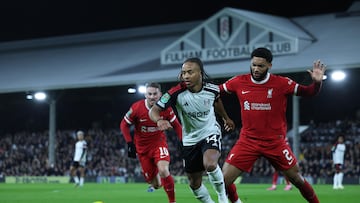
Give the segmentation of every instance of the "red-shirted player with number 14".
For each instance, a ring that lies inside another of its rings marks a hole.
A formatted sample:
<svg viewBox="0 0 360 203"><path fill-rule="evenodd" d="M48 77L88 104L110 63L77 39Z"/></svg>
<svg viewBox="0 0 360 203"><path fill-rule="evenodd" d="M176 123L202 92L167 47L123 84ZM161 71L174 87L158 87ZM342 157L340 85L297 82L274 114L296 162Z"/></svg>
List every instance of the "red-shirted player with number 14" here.
<svg viewBox="0 0 360 203"><path fill-rule="evenodd" d="M164 131L159 130L157 124L149 118L149 109L158 101L162 94L160 84L156 83L148 83L146 86L145 98L134 103L121 121L120 128L128 145L128 156L135 159L137 154L142 168L144 177L147 182L156 189L157 189L163 186L168 197L169 203L175 203L175 191L174 180L169 171L170 156L166 136ZM169 108L165 111L161 112L161 118L170 122L180 141L182 138L182 131L181 126L172 108ZM130 126L135 125L134 134L132 137L130 131Z"/></svg>

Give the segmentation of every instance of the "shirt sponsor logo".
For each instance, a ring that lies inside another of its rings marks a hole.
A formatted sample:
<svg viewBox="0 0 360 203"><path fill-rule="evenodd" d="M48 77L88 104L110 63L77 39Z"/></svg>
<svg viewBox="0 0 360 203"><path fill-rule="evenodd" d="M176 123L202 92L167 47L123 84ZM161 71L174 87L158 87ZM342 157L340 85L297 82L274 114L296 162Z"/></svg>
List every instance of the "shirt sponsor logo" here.
<svg viewBox="0 0 360 203"><path fill-rule="evenodd" d="M247 101L244 101L243 106L244 110L271 110L271 104L269 103L251 103Z"/></svg>
<svg viewBox="0 0 360 203"><path fill-rule="evenodd" d="M205 116L209 115L210 110L206 110L208 111L200 112L189 112L186 114L190 117L196 118L197 117L207 117Z"/></svg>
<svg viewBox="0 0 360 203"><path fill-rule="evenodd" d="M145 132L143 133L150 132L154 132L158 131L158 128L157 127L153 127L141 126L141 132Z"/></svg>

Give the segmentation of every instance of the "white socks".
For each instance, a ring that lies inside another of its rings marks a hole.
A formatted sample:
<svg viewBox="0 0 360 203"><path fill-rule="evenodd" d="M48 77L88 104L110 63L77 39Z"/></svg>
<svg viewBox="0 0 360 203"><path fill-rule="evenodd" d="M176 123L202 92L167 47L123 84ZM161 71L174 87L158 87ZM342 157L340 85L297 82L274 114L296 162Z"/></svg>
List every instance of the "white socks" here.
<svg viewBox="0 0 360 203"><path fill-rule="evenodd" d="M343 175L344 175L341 171L340 173L336 173L333 178L333 188L336 189L343 189L343 184L342 186L343 179Z"/></svg>
<svg viewBox="0 0 360 203"><path fill-rule="evenodd" d="M78 184L79 184L79 180L78 176L74 176L73 178L75 183Z"/></svg>
<svg viewBox="0 0 360 203"><path fill-rule="evenodd" d="M83 186L84 184L84 177L80 177L80 184L78 185Z"/></svg>
<svg viewBox="0 0 360 203"><path fill-rule="evenodd" d="M215 203L211 198L211 197L206 187L202 184L198 189L194 190L193 190L190 188L194 195L195 195L196 199L197 199L203 203Z"/></svg>
<svg viewBox="0 0 360 203"><path fill-rule="evenodd" d="M228 203L228 199L226 193L223 174L219 166L217 166L217 167L214 171L208 172L207 172L209 179L209 180L212 185L218 196L219 203Z"/></svg>

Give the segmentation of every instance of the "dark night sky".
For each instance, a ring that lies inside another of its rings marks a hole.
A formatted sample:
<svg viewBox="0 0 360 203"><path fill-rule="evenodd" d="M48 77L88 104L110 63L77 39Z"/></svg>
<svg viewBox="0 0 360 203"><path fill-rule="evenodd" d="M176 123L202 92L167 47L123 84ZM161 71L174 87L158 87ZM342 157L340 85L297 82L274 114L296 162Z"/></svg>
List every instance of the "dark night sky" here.
<svg viewBox="0 0 360 203"><path fill-rule="evenodd" d="M346 11L353 1L351 0L314 0L280 1L258 0L247 1L241 0L213 0L209 1L201 0L191 0L166 1L162 0L144 1L134 0L130 1L108 0L104 1L82 0L71 1L63 0L35 0L31 1L25 0L14 0L12 1L2 1L0 5L0 41L8 41L66 35L94 32L143 26L200 20L204 20L225 7L231 7L287 17L294 17Z"/></svg>
<svg viewBox="0 0 360 203"><path fill-rule="evenodd" d="M233 0L199 1L161 1L109 1L18 1L1 2L0 11L0 42L69 35L93 32L106 31L143 26L199 20L205 20L224 7L232 7L271 14L288 17L294 17L326 13L343 12L350 6L353 1L341 0L322 0L312 1L304 0L295 2L291 1L281 1L255 0L251 1ZM119 122L133 101L141 99L144 95L130 95L126 93L127 86L114 87L90 88L63 90L55 92L58 98L57 105L57 128L62 129L89 128L96 121L103 127L118 127ZM312 119L317 120L333 120L354 117L356 111L360 109L360 100L359 93L356 87L360 87L359 76L360 78L360 69L351 70L346 82L336 84L329 80L325 80L322 92L314 98L300 100L301 122L305 123ZM48 128L48 117L49 112L48 105L25 100L25 93L9 93L0 95L0 132L25 130L44 130ZM231 96L223 99L226 106L234 120L239 122L239 108L235 98ZM299 82L308 80L306 71L293 76ZM163 84L163 90L170 88L174 83ZM288 106L291 113L291 99Z"/></svg>

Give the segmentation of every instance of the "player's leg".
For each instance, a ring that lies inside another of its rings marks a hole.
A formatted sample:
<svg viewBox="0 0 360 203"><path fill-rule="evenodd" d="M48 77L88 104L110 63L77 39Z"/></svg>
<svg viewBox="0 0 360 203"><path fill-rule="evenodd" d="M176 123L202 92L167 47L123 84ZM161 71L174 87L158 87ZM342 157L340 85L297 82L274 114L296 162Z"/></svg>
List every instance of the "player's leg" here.
<svg viewBox="0 0 360 203"><path fill-rule="evenodd" d="M203 154L200 145L195 145L193 146L184 146L182 152L183 157L185 165L185 171L187 175L189 182L189 186L196 199L203 203L214 203L209 192L206 187L202 184L203 172L204 174Z"/></svg>
<svg viewBox="0 0 360 203"><path fill-rule="evenodd" d="M222 168L222 171L224 175L224 180L227 193L229 200L233 203L242 203L237 193L236 188L234 184L235 180L242 174L244 169L247 173L251 171L253 165L259 156L253 146L257 146L252 143L248 143L242 139L235 143L235 144L226 157L225 162Z"/></svg>
<svg viewBox="0 0 360 203"><path fill-rule="evenodd" d="M83 166L79 166L80 179L79 180L79 185L81 188L84 184L85 174L85 167Z"/></svg>
<svg viewBox="0 0 360 203"><path fill-rule="evenodd" d="M344 189L343 184L342 186L343 179L342 164L336 164L335 167L335 171L333 183L333 188L336 189Z"/></svg>
<svg viewBox="0 0 360 203"><path fill-rule="evenodd" d="M319 203L318 197L317 196L312 186L307 182L305 178L300 175L299 168L297 164L291 168L285 171L283 171L286 176L288 177L290 182L297 187L304 198L310 203Z"/></svg>
<svg viewBox="0 0 360 203"><path fill-rule="evenodd" d="M339 189L344 189L344 187L342 183L343 181L343 177L344 175L342 171L338 174L338 179Z"/></svg>
<svg viewBox="0 0 360 203"><path fill-rule="evenodd" d="M157 162L157 166L158 168L159 174L161 181L161 185L163 186L164 190L167 194L169 202L176 202L175 197L175 187L174 180L172 176L169 171L169 161L165 160L161 160Z"/></svg>
<svg viewBox="0 0 360 203"><path fill-rule="evenodd" d="M336 170L333 177L333 189L339 189L338 184L338 176L339 178L338 173Z"/></svg>
<svg viewBox="0 0 360 203"><path fill-rule="evenodd" d="M226 162L225 162L222 168L223 173L224 175L224 179L227 195L229 199L232 203L241 203L241 201L237 193L235 184L234 183L237 178L241 175L241 171L237 168L230 164Z"/></svg>
<svg viewBox="0 0 360 203"><path fill-rule="evenodd" d="M200 171L202 172L187 173L188 178L189 182L190 189L191 189L196 199L203 203L215 203L212 199L209 192L205 186L205 185L202 184L202 175L204 171Z"/></svg>
<svg viewBox="0 0 360 203"><path fill-rule="evenodd" d="M296 188L298 188L302 196L310 203L319 203L318 198L313 188L305 179L300 173L300 170L297 161L296 157L290 147L283 138L276 140L270 143L267 148L262 151L264 157L268 159L275 169L283 171L282 172Z"/></svg>
<svg viewBox="0 0 360 203"><path fill-rule="evenodd" d="M220 152L221 144L220 139L220 135L211 135L208 139L204 140L202 147L204 152L203 157L203 161L204 167L208 175L209 179L210 182L216 192L218 196L218 202L221 203L227 203L228 201L224 181L224 177L221 169L218 163L219 159L221 155Z"/></svg>
<svg viewBox="0 0 360 203"><path fill-rule="evenodd" d="M74 161L71 166L70 169L70 174L74 181L76 187L77 186L78 186L80 181L79 180L79 176L78 178L77 171L79 166L79 162L76 162Z"/></svg>
<svg viewBox="0 0 360 203"><path fill-rule="evenodd" d="M288 178L284 175L285 181L286 186L285 186L284 190L287 191L291 190L292 188L291 182L290 182Z"/></svg>
<svg viewBox="0 0 360 203"><path fill-rule="evenodd" d="M233 183L227 187L226 188L227 195L231 203L241 203L241 201L237 193L236 189L236 185Z"/></svg>
<svg viewBox="0 0 360 203"><path fill-rule="evenodd" d="M152 192L155 190L160 188L161 186L161 182L160 177L158 173L158 169L156 165L153 161L153 159L151 159L146 156L141 154L137 154L140 164L140 165L142 169L142 173L145 180L149 185L148 189L147 190L148 192Z"/></svg>
<svg viewBox="0 0 360 203"><path fill-rule="evenodd" d="M275 170L273 174L272 181L272 186L267 189L268 190L273 191L271 190L276 190L278 178L279 174L277 170Z"/></svg>

